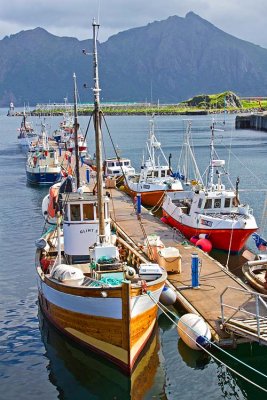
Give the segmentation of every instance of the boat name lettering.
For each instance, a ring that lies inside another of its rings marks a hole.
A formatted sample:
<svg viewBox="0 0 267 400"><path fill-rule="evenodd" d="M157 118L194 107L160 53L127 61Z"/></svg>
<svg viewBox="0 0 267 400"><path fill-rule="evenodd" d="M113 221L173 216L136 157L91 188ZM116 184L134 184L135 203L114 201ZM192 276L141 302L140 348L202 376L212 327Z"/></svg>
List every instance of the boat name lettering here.
<svg viewBox="0 0 267 400"><path fill-rule="evenodd" d="M81 234L90 232L94 232L94 229L93 228L89 229L90 228L86 229L81 229L80 232Z"/></svg>
<svg viewBox="0 0 267 400"><path fill-rule="evenodd" d="M206 219L201 219L200 221L202 225L205 225L211 227L213 223L212 221L204 220Z"/></svg>

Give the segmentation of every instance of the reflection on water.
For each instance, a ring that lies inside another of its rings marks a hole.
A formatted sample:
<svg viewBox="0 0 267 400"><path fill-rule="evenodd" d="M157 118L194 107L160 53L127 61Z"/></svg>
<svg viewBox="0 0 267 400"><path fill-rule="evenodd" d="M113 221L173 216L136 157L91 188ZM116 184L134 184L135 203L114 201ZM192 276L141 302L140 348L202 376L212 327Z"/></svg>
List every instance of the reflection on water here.
<svg viewBox="0 0 267 400"><path fill-rule="evenodd" d="M202 351L197 351L190 348L183 342L181 338L178 341L178 350L181 357L187 366L193 369L204 369L206 365L210 362L210 358L211 358L206 352Z"/></svg>
<svg viewBox="0 0 267 400"><path fill-rule="evenodd" d="M21 120L6 117L6 111L0 117L0 154L1 218L0 229L1 251L0 286L0 364L1 396L6 400L86 399L147 399L189 400L202 399L208 400L229 399L266 399L267 395L243 380L202 352L195 352L187 348L178 337L176 326L163 315L159 316L159 331L160 345L158 348L158 335L130 380L114 367L104 360L83 351L64 338L45 322L41 324L42 341L40 334L38 318L36 274L34 266L35 239L41 236L44 223L41 213L41 202L48 189L26 186L25 157L21 152L17 143L17 129ZM230 172L234 179L239 175L241 201L249 204L253 208L256 219L260 224L265 197L265 191L254 192L255 187L260 190L266 183L265 170L267 149L266 144L266 132L243 130L233 131L234 116L227 116L224 138L217 143L220 157L230 161L228 151L224 144L229 146L229 138L236 157L231 157ZM115 143L120 145L121 155L131 159L134 167L139 171L145 142L147 138L149 116L121 117L107 117L109 127ZM156 117L157 136L167 154L172 153L173 169L177 166L184 130L183 116ZM210 116L191 118L196 156L200 168L203 172L209 160ZM252 346L243 345L230 352L245 362L267 373L267 348L256 344ZM216 352L217 356L252 380L266 387L266 378L260 378L228 357ZM238 256L229 256L229 269L238 276L241 271L242 258ZM214 252L210 253L225 265L227 262L227 253ZM51 132L58 127L61 117L54 117L51 121ZM105 144L107 156L114 156L111 144L106 139ZM88 117L78 119L85 133L88 122ZM88 145L93 153L92 135L88 134ZM40 119L34 118L35 124L40 126ZM247 243L255 250L254 241ZM255 175L248 174L248 167ZM108 135L104 132L104 141ZM242 167L237 159L242 160Z"/></svg>
<svg viewBox="0 0 267 400"><path fill-rule="evenodd" d="M154 334L141 359L131 377L125 375L110 362L88 351L85 351L63 336L48 322L39 308L39 325L46 352L45 354L49 361L48 367L50 381L58 390L60 399L117 399L129 399L138 400L148 398L147 395L151 396L153 392L152 388L155 376L159 368L159 345L158 330L156 329ZM165 383L162 378L162 385Z"/></svg>

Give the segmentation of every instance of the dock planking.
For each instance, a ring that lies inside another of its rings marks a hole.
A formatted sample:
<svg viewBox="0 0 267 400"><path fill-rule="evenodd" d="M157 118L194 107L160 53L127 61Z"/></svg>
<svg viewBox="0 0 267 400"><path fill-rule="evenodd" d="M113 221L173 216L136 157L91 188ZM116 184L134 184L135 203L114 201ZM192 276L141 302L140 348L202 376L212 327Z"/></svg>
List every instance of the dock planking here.
<svg viewBox="0 0 267 400"><path fill-rule="evenodd" d="M111 211L111 217L115 222L119 228L139 246L144 244L144 231L146 235L155 234L159 236L164 245L178 248L182 259L182 269L180 274L169 273L168 277L169 285L176 290L177 300L187 312L193 312L199 314L209 325L212 333L213 339L222 346L229 345L229 341L230 335L225 331L221 329L221 312L220 295L226 287L233 287L239 289L247 288L245 284L219 263L201 250L191 245L180 236L171 228L163 223L143 207L142 212L141 219L144 230L137 218L136 213L131 199L123 192L116 189L109 189L111 197L110 207ZM201 263L199 282L199 288L195 289L191 288L191 254L197 253ZM242 304L246 302L247 296L241 291L235 291L231 296L230 302L234 304Z"/></svg>

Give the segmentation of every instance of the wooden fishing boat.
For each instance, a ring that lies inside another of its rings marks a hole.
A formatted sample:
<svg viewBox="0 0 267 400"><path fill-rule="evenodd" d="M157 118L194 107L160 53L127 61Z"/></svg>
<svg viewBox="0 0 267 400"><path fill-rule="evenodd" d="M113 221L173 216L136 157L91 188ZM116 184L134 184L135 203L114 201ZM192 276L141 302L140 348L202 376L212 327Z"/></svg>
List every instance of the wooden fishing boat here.
<svg viewBox="0 0 267 400"><path fill-rule="evenodd" d="M159 337L157 329L151 337L144 349L144 354L131 376L128 376L118 369L114 368L113 364L91 352L85 352L71 341L67 339L56 330L53 325L48 322L40 309L38 314L40 330L45 347L50 366L50 380L56 383L58 390L67 397L81 378L81 370L83 378L86 382L87 393L93 393L95 397L102 399L107 398L107 391L110 398L116 398L136 400L144 399L153 384L159 363ZM164 385L163 378L157 383ZM65 368L60 368L63 362ZM77 391L77 397L79 398Z"/></svg>
<svg viewBox="0 0 267 400"><path fill-rule="evenodd" d="M146 258L117 235L111 232L111 223L109 213L109 197L103 194L102 158L101 143L102 138L98 72L97 43L96 37L99 25L93 22L94 96L95 100L94 119L96 145L97 179L97 194L87 185L80 185L79 160L76 156L75 181L77 191L72 191L73 184L61 193L55 206L57 211L57 230L49 229L37 243L36 262L38 281L39 302L43 312L53 325L66 335L81 345L92 350L113 362L129 374L133 371L141 354L155 327L157 318L157 303L167 277L166 271L155 264L149 263ZM75 152L77 156L78 131L77 114L75 110ZM74 75L74 93L77 101L76 77Z"/></svg>
<svg viewBox="0 0 267 400"><path fill-rule="evenodd" d="M233 188L227 189L222 182L222 175L229 176L224 169L225 161L219 159L214 147L214 124L211 125L211 143L210 164L208 170L207 184L205 186L199 173L189 139L190 137L190 126L186 133L184 147L188 155L190 155L194 170L197 175L190 181L187 170L179 174L185 180L185 184L190 186L190 189L183 192L166 193L162 206L164 222L176 228L187 238L193 240L194 236L206 235L214 248L237 253L242 250L251 234L256 231L258 227L252 212L249 206L240 204L238 196L238 180L236 184L236 191ZM217 183L214 182L214 176L217 176ZM187 166L190 160L182 164Z"/></svg>
<svg viewBox="0 0 267 400"><path fill-rule="evenodd" d="M260 259L253 261L249 261L242 266L242 271L246 279L250 285L251 286L257 291L264 294L267 294L267 258L262 258L264 259Z"/></svg>
<svg viewBox="0 0 267 400"><path fill-rule="evenodd" d="M166 193L183 190L182 184L180 180L172 176L171 168L161 147L161 143L156 138L154 130L154 119L150 119L150 124L149 137L147 145L148 158L142 162L140 175L131 175L125 176L124 189L133 199L139 194L141 195L141 201L143 205L151 207L156 206L161 206L165 192ZM160 161L160 155L163 160L164 164ZM155 154L156 151L159 154Z"/></svg>

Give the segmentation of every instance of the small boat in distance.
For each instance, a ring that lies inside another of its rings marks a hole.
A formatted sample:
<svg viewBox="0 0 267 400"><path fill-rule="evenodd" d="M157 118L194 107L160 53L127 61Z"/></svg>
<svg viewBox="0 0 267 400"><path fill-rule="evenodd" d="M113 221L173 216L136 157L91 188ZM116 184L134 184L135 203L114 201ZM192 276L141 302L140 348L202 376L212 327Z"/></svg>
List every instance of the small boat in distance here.
<svg viewBox="0 0 267 400"><path fill-rule="evenodd" d="M166 193L162 206L164 222L176 228L188 239L192 241L203 235L211 242L213 248L232 252L233 253L239 253L245 245L250 235L258 229L255 219L249 206L240 204L238 193L238 186L239 180L237 180L236 189L226 189L222 181L222 175L228 176L224 169L225 161L219 159L214 147L214 137L215 127L213 122L211 128L210 163L208 168L207 185L204 184L198 170L197 164L191 146L190 138L191 132L191 123L187 131L185 137L184 150L191 159L184 162L184 166L188 166L191 160L193 170L197 171L197 175L192 178L188 177L187 171L179 174L192 189L182 192ZM217 177L217 182L214 182L215 176Z"/></svg>
<svg viewBox="0 0 267 400"><path fill-rule="evenodd" d="M131 175L125 176L124 185L124 190L134 199L139 194L141 194L141 201L143 205L151 207L156 206L161 206L165 192L183 191L183 187L180 179L174 177L172 174L171 168L161 147L161 143L157 139L154 130L154 121L153 117L150 121L149 137L147 143L147 148L148 158L142 162L140 175ZM163 162L159 159L163 159Z"/></svg>
<svg viewBox="0 0 267 400"><path fill-rule="evenodd" d="M18 142L20 146L25 152L28 151L28 150L32 143L38 140L38 135L35 133L31 123L27 120L27 115L24 109L21 125L19 129Z"/></svg>
<svg viewBox="0 0 267 400"><path fill-rule="evenodd" d="M26 170L27 182L31 184L40 185L51 185L59 181L62 177L61 172L61 167L58 158L57 149L49 145L48 137L47 135L45 123L41 123L41 133L39 138L35 145L31 147L27 157L26 166Z"/></svg>
<svg viewBox="0 0 267 400"><path fill-rule="evenodd" d="M103 172L105 177L113 177L118 178L124 175L124 176L133 175L135 174L135 169L132 167L130 159L126 158L116 157L111 157L113 158L108 158L104 160L103 167Z"/></svg>
<svg viewBox="0 0 267 400"><path fill-rule="evenodd" d="M71 184L60 194L56 206L57 230L49 229L37 243L36 265L40 306L44 314L57 329L74 341L108 359L125 371L127 374L131 374L139 361L143 350L150 338L156 325L159 298L167 278L167 273L157 264L152 264L140 253L133 248L116 233L112 233L109 209L109 196L105 195L103 187L101 114L100 107L100 92L98 74L97 35L99 26L94 20L93 25L94 105L94 121L96 148L96 163L97 190L85 184L80 184L80 170L78 154L78 133L77 112L75 111L74 131L75 137L75 190ZM74 93L77 93L75 74L74 76ZM134 253L135 257L129 256Z"/></svg>

